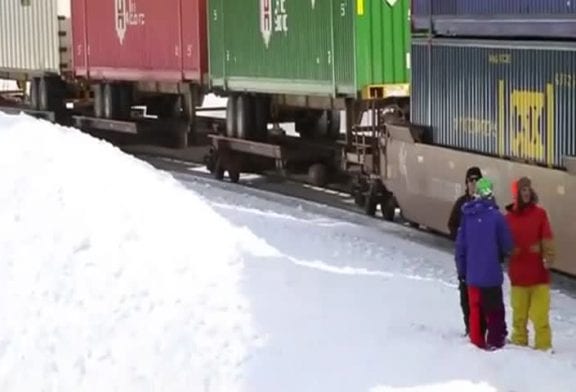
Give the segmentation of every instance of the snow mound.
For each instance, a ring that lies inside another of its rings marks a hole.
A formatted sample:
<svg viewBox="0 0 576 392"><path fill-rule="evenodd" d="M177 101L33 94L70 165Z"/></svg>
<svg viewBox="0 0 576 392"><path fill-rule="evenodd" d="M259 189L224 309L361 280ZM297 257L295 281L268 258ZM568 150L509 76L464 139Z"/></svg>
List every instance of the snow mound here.
<svg viewBox="0 0 576 392"><path fill-rule="evenodd" d="M242 365L255 339L248 302L240 291L245 250L239 241L248 234L234 227L210 208L203 199L179 185L172 177L122 153L110 145L74 130L24 116L0 115L0 391L47 390L70 391L233 391L242 389Z"/></svg>

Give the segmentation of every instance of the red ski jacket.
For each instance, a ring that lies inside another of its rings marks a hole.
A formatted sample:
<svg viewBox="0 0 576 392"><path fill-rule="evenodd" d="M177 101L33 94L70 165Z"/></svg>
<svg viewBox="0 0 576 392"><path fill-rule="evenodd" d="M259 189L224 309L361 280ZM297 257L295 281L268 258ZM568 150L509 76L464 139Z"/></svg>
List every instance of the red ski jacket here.
<svg viewBox="0 0 576 392"><path fill-rule="evenodd" d="M520 209L516 203L507 207L508 212L506 218L513 237L515 246L509 263L509 277L513 286L529 286L541 284L548 284L550 280L550 274L544 263L544 259L550 266L553 262L555 254L553 244L553 237L546 211L535 203L531 203Z"/></svg>

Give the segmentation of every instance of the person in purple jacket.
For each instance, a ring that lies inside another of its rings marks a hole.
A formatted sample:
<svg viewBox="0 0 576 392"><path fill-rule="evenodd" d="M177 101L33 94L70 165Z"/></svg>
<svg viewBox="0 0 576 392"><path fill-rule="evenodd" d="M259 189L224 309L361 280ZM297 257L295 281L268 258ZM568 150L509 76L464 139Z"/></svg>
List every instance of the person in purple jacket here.
<svg viewBox="0 0 576 392"><path fill-rule="evenodd" d="M456 245L456 261L459 278L464 279L468 287L470 314L470 339L473 344L480 348L492 350L504 347L507 331L502 291L503 277L502 263L510 254L514 246L512 237L505 218L494 201L493 192L493 186L490 180L486 178L482 178L477 182L475 199L466 203L462 208L462 221L457 234ZM482 332L481 321L484 316L487 328L487 336Z"/></svg>

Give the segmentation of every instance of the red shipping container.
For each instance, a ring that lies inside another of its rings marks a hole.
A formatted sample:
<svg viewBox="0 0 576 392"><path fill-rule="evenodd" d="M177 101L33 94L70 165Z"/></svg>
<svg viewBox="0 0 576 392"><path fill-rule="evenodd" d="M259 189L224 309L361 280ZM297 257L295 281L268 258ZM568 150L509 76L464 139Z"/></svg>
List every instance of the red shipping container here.
<svg viewBox="0 0 576 392"><path fill-rule="evenodd" d="M72 9L74 68L76 75L95 80L148 81L174 82L185 81L201 82L208 71L207 58L206 5L205 0L72 0Z"/></svg>

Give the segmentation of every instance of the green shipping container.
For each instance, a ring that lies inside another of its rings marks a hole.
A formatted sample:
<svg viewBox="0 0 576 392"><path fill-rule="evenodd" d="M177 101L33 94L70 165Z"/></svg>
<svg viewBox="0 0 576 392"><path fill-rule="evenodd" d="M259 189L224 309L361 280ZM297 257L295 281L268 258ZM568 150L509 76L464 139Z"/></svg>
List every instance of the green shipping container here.
<svg viewBox="0 0 576 392"><path fill-rule="evenodd" d="M341 97L407 96L409 92L410 45L409 0L209 0L208 18L209 22L210 77L213 88L225 90L273 94L290 94L316 96Z"/></svg>

